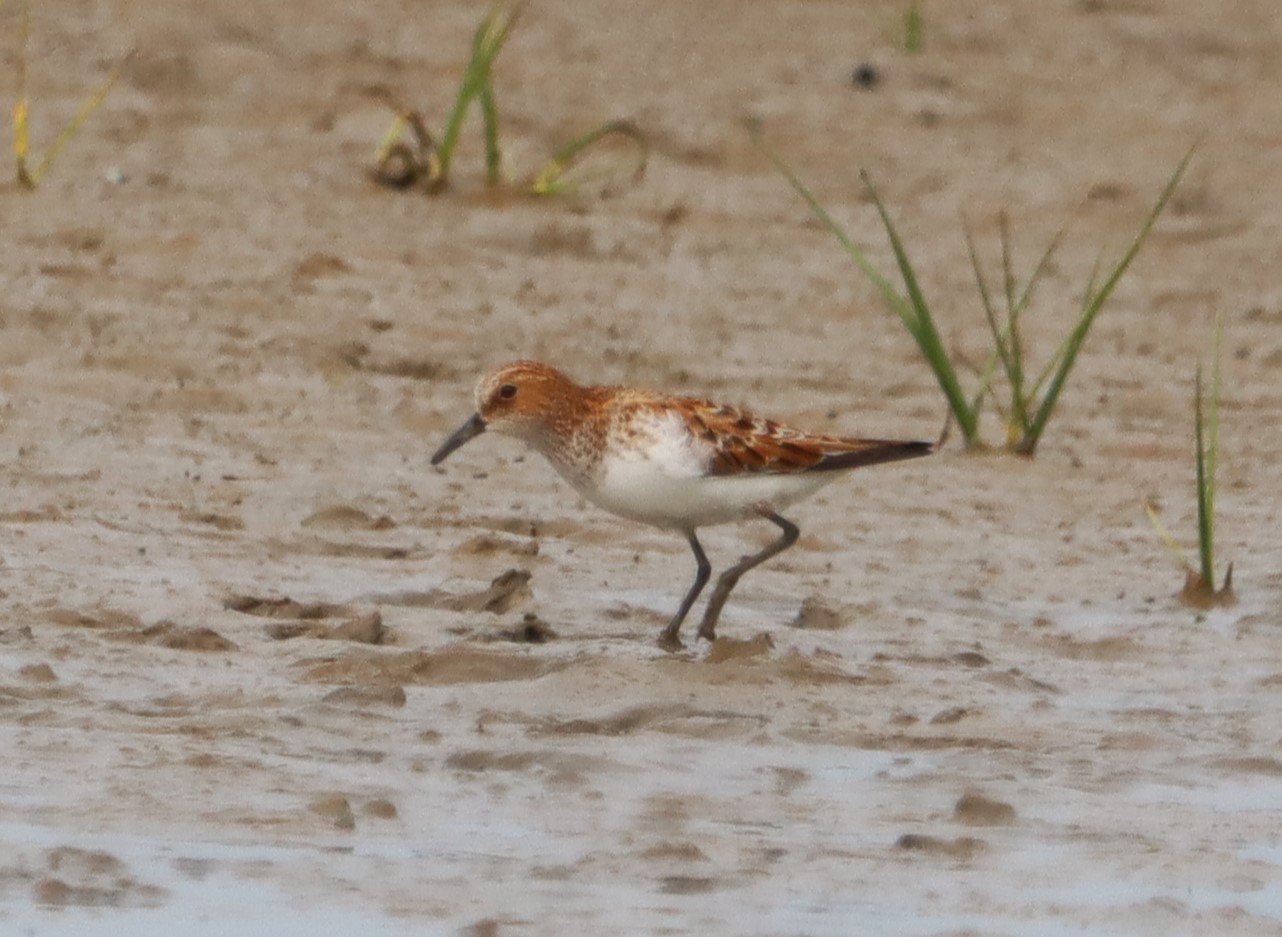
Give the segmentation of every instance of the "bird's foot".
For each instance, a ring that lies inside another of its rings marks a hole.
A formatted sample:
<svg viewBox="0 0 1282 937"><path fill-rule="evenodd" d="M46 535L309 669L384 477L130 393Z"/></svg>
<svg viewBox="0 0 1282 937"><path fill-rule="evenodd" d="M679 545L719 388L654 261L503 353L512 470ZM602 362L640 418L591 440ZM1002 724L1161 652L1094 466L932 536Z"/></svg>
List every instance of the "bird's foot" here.
<svg viewBox="0 0 1282 937"><path fill-rule="evenodd" d="M683 650L684 646L677 631L668 628L661 633L657 641L659 647L671 653L675 653Z"/></svg>

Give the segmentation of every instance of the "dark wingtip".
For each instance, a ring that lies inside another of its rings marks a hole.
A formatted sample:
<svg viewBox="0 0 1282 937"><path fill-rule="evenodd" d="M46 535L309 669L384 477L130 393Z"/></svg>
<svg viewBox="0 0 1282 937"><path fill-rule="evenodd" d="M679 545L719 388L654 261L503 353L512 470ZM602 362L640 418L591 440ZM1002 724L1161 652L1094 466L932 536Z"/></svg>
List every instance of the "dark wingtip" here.
<svg viewBox="0 0 1282 937"><path fill-rule="evenodd" d="M870 441L868 448L853 451L836 453L825 457L811 467L810 471L821 471L860 468L873 465L922 457L934 453L937 448L937 443L922 441L888 441Z"/></svg>

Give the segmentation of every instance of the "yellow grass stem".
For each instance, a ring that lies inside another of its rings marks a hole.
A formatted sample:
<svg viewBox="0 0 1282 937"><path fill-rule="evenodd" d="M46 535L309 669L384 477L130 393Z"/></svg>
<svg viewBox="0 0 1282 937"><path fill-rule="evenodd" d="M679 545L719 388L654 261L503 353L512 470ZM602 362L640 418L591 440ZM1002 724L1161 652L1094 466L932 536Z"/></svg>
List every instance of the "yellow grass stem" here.
<svg viewBox="0 0 1282 937"><path fill-rule="evenodd" d="M555 152L552 157L529 178L523 187L535 195L562 195L575 185L569 178L569 173L579 164L586 153L600 142L611 137L622 137L631 141L637 149L631 177L635 181L643 175L648 162L649 152L648 140L639 128L633 122L626 120L618 120L605 123L571 140Z"/></svg>
<svg viewBox="0 0 1282 937"><path fill-rule="evenodd" d="M13 114L14 136L14 151L17 179L20 185L28 190L36 188L88 119L103 102L133 54L132 49L108 75L83 101L74 116L64 124L42 157L32 169L27 162L30 154L29 129L30 109L27 84L28 64L27 60L31 26L29 2L23 8L17 69L18 92Z"/></svg>
<svg viewBox="0 0 1282 937"><path fill-rule="evenodd" d="M1150 523L1159 537L1170 552L1178 565L1186 569L1191 569L1187 559L1186 555L1176 539L1161 520L1158 511L1149 500L1145 499L1141 503Z"/></svg>

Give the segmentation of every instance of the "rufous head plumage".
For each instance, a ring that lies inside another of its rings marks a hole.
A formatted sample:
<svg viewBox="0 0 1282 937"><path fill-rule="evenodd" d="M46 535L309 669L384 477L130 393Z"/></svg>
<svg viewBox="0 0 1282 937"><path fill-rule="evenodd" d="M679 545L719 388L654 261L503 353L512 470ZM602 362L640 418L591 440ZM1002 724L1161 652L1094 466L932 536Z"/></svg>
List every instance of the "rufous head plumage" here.
<svg viewBox="0 0 1282 937"><path fill-rule="evenodd" d="M481 377L474 392L475 414L446 441L431 459L431 465L439 464L452 452L474 437L488 430L520 438L537 447L555 428L550 421L566 413L566 404L574 401L581 390L569 377L551 366L530 360L520 360L499 366Z"/></svg>

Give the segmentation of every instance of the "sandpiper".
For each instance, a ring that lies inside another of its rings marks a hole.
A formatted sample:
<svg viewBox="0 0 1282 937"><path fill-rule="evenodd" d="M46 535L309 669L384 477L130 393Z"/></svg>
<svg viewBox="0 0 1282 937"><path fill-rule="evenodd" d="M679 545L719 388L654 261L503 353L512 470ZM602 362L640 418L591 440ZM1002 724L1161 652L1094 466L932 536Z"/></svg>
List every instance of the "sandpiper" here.
<svg viewBox="0 0 1282 937"><path fill-rule="evenodd" d="M446 440L430 460L435 466L468 441L488 430L519 438L546 457L564 479L588 500L619 516L681 533L686 537L698 565L694 581L658 641L667 649L680 648L680 626L711 576L711 566L695 533L699 527L757 518L769 519L783 534L759 552L742 558L719 576L698 630L698 637L714 641L717 621L731 591L745 573L796 542L800 529L778 512L822 487L844 470L930 455L937 443L855 438L803 432L740 409L699 399L616 386L582 386L548 364L524 360L502 365L481 377L474 394L476 413Z"/></svg>

